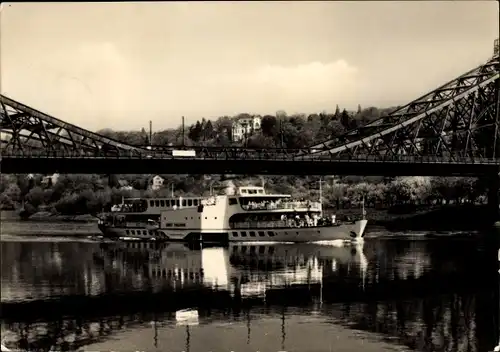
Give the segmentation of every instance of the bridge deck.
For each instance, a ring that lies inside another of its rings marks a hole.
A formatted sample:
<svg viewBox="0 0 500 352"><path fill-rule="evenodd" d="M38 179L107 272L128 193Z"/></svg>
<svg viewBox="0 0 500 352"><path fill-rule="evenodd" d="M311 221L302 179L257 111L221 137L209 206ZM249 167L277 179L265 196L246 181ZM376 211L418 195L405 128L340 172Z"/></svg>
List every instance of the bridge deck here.
<svg viewBox="0 0 500 352"><path fill-rule="evenodd" d="M374 156L356 157L322 155L305 157L296 155L286 155L281 152L252 152L247 151L233 154L223 153L206 154L199 157L182 158L163 153L152 152L145 154L121 153L114 156L61 153L48 153L3 155L1 161L1 167L3 173L111 173L129 174L150 173L177 174L219 174L223 173L240 174L308 175L371 175L452 176L478 176L500 172L500 159L414 156L394 156L389 159L382 159Z"/></svg>

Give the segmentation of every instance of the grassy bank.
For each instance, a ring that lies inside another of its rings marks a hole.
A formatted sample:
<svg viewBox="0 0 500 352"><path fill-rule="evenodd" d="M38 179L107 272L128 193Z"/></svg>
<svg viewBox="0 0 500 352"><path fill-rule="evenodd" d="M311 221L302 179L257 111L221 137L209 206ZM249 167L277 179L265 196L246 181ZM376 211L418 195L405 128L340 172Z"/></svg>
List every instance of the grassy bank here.
<svg viewBox="0 0 500 352"><path fill-rule="evenodd" d="M31 221L44 222L62 222L85 223L89 223L97 221L97 218L89 214L73 215L51 214L53 213L42 211L43 212L38 212L26 218L21 217L18 210L9 210L7 211L1 211L0 219L3 221L20 221L27 222Z"/></svg>

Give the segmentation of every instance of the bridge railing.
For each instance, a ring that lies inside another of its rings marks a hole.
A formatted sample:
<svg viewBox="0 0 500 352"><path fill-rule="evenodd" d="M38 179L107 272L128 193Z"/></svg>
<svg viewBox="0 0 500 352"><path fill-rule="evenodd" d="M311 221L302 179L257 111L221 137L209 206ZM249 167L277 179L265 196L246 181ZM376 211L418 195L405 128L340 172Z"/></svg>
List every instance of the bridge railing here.
<svg viewBox="0 0 500 352"><path fill-rule="evenodd" d="M53 151L26 148L22 150L3 150L0 158L38 159L42 158L53 159L113 159L180 160L238 160L289 161L326 162L359 162L404 163L422 163L479 164L500 165L500 158L489 158L469 156L465 157L453 155L449 156L407 155L392 155L388 156L370 155L359 155L325 154L321 155L311 154L298 154L298 150L289 150L239 149L207 148L196 151L196 157L184 157L174 156L168 151L144 151L130 150L99 152L82 150L78 152L61 150Z"/></svg>

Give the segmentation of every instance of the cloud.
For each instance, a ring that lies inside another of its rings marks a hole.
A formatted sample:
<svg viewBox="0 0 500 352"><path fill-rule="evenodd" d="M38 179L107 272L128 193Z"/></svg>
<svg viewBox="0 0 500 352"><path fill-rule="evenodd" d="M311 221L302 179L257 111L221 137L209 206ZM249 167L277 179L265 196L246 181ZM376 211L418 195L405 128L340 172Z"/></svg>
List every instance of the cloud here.
<svg viewBox="0 0 500 352"><path fill-rule="evenodd" d="M327 63L315 62L294 66L265 65L247 72L207 75L204 80L200 80L197 85L196 92L197 97L204 97L197 102L196 110L203 111L203 109L214 112L223 110L228 113L245 112L272 113L282 109L290 113L297 112L308 112L334 109L336 104L357 104L356 95L358 84L358 70L343 60Z"/></svg>
<svg viewBox="0 0 500 352"><path fill-rule="evenodd" d="M112 43L85 43L73 48L66 48L28 63L22 62L15 63L11 62L2 81L4 88L3 92L15 99L62 119L91 129L100 127L104 125L116 125L120 120L122 112L126 110L126 102L130 100L135 90L132 79L130 64L119 52Z"/></svg>
<svg viewBox="0 0 500 352"><path fill-rule="evenodd" d="M147 120L152 120L156 129L176 126L180 121L180 116L185 115L189 124L202 117L214 117L244 112L264 114L284 110L289 113L300 112L308 113L334 109L336 104L347 106L357 104L358 70L343 60L328 63L314 62L293 66L267 65L246 69L242 67L237 71L219 67L215 69L201 59L195 70L188 64L181 64L175 68L167 64L139 66L122 54L113 43L102 42L98 43L83 43L73 48L66 48L31 63L28 69L24 69L26 62L11 62L3 81L13 98L64 120L92 130L109 127L116 129L136 129L147 126Z"/></svg>

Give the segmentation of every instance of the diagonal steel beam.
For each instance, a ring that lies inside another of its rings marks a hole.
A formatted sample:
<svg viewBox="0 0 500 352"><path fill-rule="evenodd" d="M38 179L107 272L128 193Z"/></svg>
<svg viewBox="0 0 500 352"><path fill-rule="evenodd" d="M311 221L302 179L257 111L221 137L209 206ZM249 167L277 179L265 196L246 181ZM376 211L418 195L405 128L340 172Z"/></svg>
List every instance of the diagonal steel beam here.
<svg viewBox="0 0 500 352"><path fill-rule="evenodd" d="M65 128L74 132L82 136L99 142L105 144L111 145L120 149L127 150L136 150L139 148L122 143L118 141L89 131L74 125L68 123L34 109L16 101L3 95L0 95L0 100L6 105L10 106L15 109L21 112L26 113L32 116L51 124L52 125Z"/></svg>

